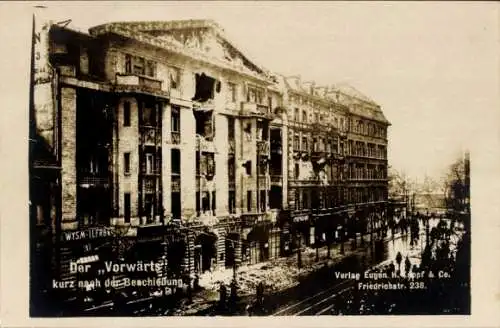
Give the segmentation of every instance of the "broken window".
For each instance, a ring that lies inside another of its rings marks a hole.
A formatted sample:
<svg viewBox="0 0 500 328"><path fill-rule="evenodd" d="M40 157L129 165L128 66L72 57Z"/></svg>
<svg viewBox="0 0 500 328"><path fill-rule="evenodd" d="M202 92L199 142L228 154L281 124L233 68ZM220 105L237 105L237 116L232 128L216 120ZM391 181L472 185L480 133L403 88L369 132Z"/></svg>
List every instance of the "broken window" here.
<svg viewBox="0 0 500 328"><path fill-rule="evenodd" d="M195 112L196 128L196 134L206 137L204 138L210 141L213 140L214 134L214 121L212 112L211 111L209 112Z"/></svg>
<svg viewBox="0 0 500 328"><path fill-rule="evenodd" d="M179 69L174 67L170 67L169 70L169 75L170 85L171 89L177 89L179 85L180 81L180 73Z"/></svg>
<svg viewBox="0 0 500 328"><path fill-rule="evenodd" d="M194 98L193 96L192 100L200 102L204 102L210 99L214 99L214 89L216 80L213 78L202 73L203 74L196 74L195 77L196 88Z"/></svg>

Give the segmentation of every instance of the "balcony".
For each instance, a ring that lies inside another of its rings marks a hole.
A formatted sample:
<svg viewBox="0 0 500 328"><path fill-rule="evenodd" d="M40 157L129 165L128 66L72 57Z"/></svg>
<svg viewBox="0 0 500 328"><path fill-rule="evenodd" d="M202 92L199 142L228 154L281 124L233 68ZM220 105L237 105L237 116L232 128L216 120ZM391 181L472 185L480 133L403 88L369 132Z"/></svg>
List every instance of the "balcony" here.
<svg viewBox="0 0 500 328"><path fill-rule="evenodd" d="M180 132L176 132L172 131L171 134L171 144L177 145L181 143L181 139Z"/></svg>
<svg viewBox="0 0 500 328"><path fill-rule="evenodd" d="M197 135L196 150L196 151L203 152L215 153L215 146L213 141L206 138L200 135Z"/></svg>
<svg viewBox="0 0 500 328"><path fill-rule="evenodd" d="M102 187L107 188L109 185L109 177L101 175L96 175L89 173L83 173L79 178L79 186L84 188L97 187Z"/></svg>
<svg viewBox="0 0 500 328"><path fill-rule="evenodd" d="M321 181L319 180L290 180L290 187L312 187L319 186L321 185Z"/></svg>
<svg viewBox="0 0 500 328"><path fill-rule="evenodd" d="M255 117L262 118L270 120L274 119L273 115L271 113L269 106L250 102L242 102L241 105L240 115L242 116L249 117Z"/></svg>
<svg viewBox="0 0 500 328"><path fill-rule="evenodd" d="M201 102L193 101L193 111L198 112L210 112L214 111L215 107L214 101L211 99L210 99L205 102Z"/></svg>
<svg viewBox="0 0 500 328"><path fill-rule="evenodd" d="M326 160L328 156L328 154L325 150L320 147L317 147L316 149L311 152L311 159L314 161L318 161L322 159Z"/></svg>
<svg viewBox="0 0 500 328"><path fill-rule="evenodd" d="M137 92L149 94L153 94L165 97L168 97L168 93L162 90L162 81L151 77L141 75L129 74L116 74L115 85L116 91L131 92Z"/></svg>
<svg viewBox="0 0 500 328"><path fill-rule="evenodd" d="M280 175L271 175L270 178L271 186L279 186L281 187L283 183L283 177Z"/></svg>
<svg viewBox="0 0 500 328"><path fill-rule="evenodd" d="M268 157L270 156L270 152L269 141L259 140L257 142L257 153L259 156Z"/></svg>
<svg viewBox="0 0 500 328"><path fill-rule="evenodd" d="M154 145L161 144L161 129L156 127L148 126L140 126L140 143L144 144L145 145Z"/></svg>

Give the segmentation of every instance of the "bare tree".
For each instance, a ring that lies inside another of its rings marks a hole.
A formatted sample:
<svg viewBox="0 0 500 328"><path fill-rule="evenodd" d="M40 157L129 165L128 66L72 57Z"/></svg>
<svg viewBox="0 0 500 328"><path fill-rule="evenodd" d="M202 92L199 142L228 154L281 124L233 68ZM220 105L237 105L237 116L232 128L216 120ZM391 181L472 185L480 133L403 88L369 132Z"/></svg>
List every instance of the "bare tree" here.
<svg viewBox="0 0 500 328"><path fill-rule="evenodd" d="M451 164L443 179L443 190L446 206L448 210L456 214L461 213L470 213L469 204L469 186L470 182L469 171L469 157L467 152L465 157L461 157Z"/></svg>

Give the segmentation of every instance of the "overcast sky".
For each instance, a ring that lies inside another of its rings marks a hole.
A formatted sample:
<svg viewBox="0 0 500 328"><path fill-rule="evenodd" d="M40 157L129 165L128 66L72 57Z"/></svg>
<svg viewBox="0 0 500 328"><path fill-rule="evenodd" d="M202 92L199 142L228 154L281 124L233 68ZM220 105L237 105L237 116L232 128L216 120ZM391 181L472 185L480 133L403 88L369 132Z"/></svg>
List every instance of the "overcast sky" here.
<svg viewBox="0 0 500 328"><path fill-rule="evenodd" d="M469 3L465 2L445 3L425 2L421 3L359 2L350 3L332 2L252 2L140 3L136 2L110 3L68 3L46 2L47 14L55 20L71 19L70 27L87 31L89 27L111 21L192 19L211 18L217 21L240 49L258 64L276 72L287 75L300 74L304 80L314 80L319 84L347 82L380 104L392 125L389 130L389 164L413 177L422 177L426 173L437 177L462 149L474 147L475 140L488 129L484 124L497 121L498 95L498 25L498 3Z"/></svg>

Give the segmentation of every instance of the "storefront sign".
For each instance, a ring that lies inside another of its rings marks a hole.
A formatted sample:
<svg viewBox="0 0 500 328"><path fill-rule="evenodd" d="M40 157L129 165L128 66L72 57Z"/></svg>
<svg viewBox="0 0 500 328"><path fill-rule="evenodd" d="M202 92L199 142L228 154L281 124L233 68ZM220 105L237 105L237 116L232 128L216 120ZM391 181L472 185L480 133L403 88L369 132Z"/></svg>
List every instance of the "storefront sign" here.
<svg viewBox="0 0 500 328"><path fill-rule="evenodd" d="M304 216L299 216L293 217L293 222L302 222L307 221L309 220L309 216L307 215L302 215Z"/></svg>
<svg viewBox="0 0 500 328"><path fill-rule="evenodd" d="M96 227L94 228L90 228L85 230L73 231L67 231L63 232L62 236L64 241L71 241L82 240L95 239L109 237L114 235L113 229L106 227Z"/></svg>

